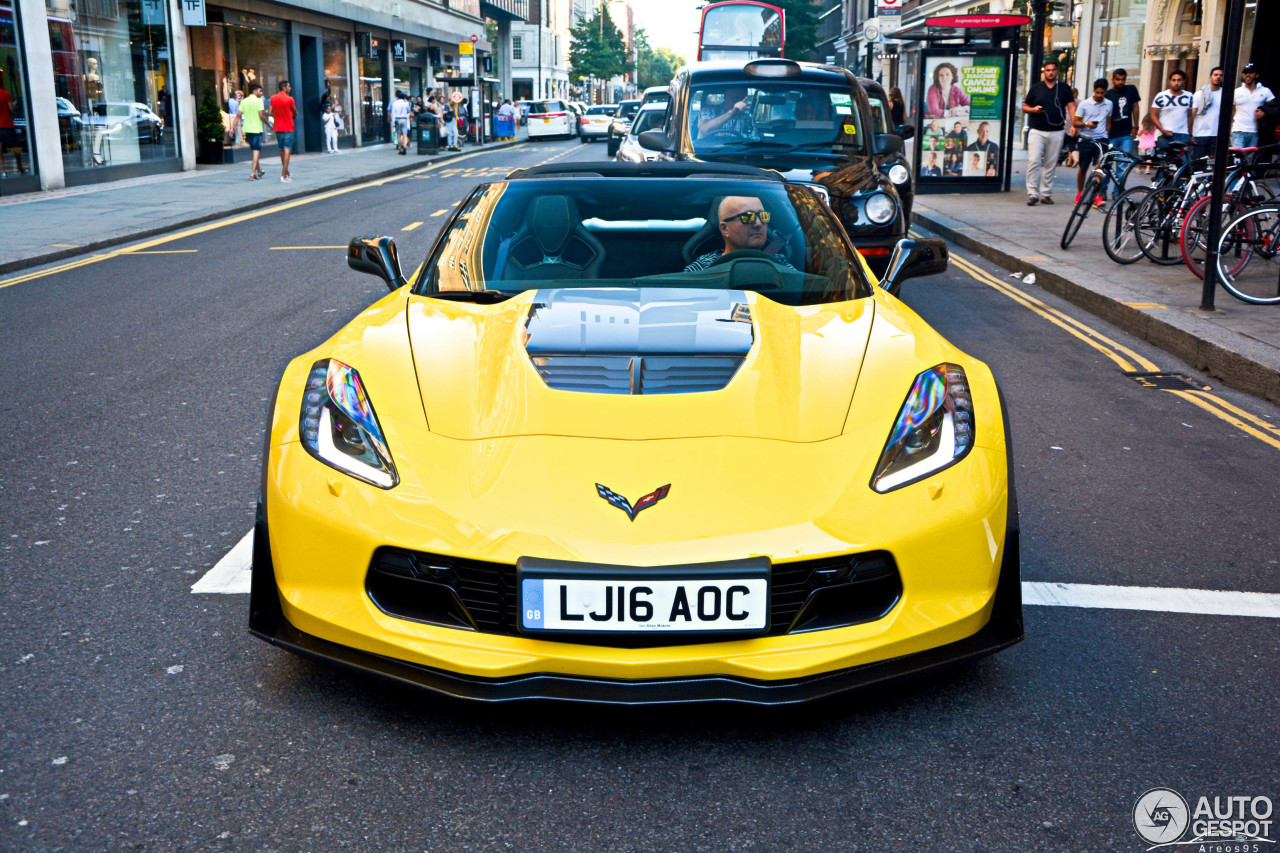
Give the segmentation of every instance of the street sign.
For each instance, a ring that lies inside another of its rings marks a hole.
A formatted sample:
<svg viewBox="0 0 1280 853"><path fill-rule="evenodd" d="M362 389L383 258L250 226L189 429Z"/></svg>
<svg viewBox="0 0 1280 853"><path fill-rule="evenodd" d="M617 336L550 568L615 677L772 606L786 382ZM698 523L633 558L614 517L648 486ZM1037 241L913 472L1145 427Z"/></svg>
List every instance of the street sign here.
<svg viewBox="0 0 1280 853"><path fill-rule="evenodd" d="M478 43L479 37L478 35L474 34L470 37L470 41L473 45L477 43Z"/></svg>
<svg viewBox="0 0 1280 853"><path fill-rule="evenodd" d="M886 13L901 13L903 5L903 0L878 0L877 7L878 12L882 15Z"/></svg>
<svg viewBox="0 0 1280 853"><path fill-rule="evenodd" d="M475 55L465 55L459 57L459 69L461 76L467 77L475 75Z"/></svg>
<svg viewBox="0 0 1280 853"><path fill-rule="evenodd" d="M881 37L881 26L877 18L871 18L865 22L863 30L863 36L866 41L873 44L879 42Z"/></svg>
<svg viewBox="0 0 1280 853"><path fill-rule="evenodd" d="M464 99L464 95L459 91L455 91L450 94L450 100L455 104L461 103Z"/></svg>
<svg viewBox="0 0 1280 853"><path fill-rule="evenodd" d="M463 42L458 44L458 52L460 56L474 55L474 47L472 42Z"/></svg>
<svg viewBox="0 0 1280 853"><path fill-rule="evenodd" d="M1021 15L1002 15L976 14L973 15L939 16L927 18L925 22L927 26L936 27L969 28L993 28L1025 25L1030 23L1030 17Z"/></svg>
<svg viewBox="0 0 1280 853"><path fill-rule="evenodd" d="M407 51L406 40L402 39L392 39L390 42L393 62L398 63L403 63L407 62L408 56Z"/></svg>

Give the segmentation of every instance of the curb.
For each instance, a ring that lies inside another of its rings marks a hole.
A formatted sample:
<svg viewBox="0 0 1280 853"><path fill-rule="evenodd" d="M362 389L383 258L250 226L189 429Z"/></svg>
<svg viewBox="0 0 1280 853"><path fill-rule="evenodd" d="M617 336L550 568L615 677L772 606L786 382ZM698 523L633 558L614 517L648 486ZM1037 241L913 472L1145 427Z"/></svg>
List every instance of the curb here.
<svg viewBox="0 0 1280 853"><path fill-rule="evenodd" d="M92 252L162 235L172 231L287 202L358 184L387 178L462 156L481 152L494 151L526 144L529 139L490 144L476 151L451 152L434 156L427 162L409 162L395 167L336 181L317 187L310 187L296 192L246 204L115 236L84 245L46 253L0 264L0 275L66 259Z"/></svg>
<svg viewBox="0 0 1280 853"><path fill-rule="evenodd" d="M1035 286L1054 294L1133 335L1184 361L1194 369L1209 375L1236 390L1280 404L1280 368L1262 362L1234 350L1228 345L1203 338L1188 330L1089 289L1049 269L1029 262L953 228L929 215L913 211L913 221L967 250L1010 271L1036 274Z"/></svg>

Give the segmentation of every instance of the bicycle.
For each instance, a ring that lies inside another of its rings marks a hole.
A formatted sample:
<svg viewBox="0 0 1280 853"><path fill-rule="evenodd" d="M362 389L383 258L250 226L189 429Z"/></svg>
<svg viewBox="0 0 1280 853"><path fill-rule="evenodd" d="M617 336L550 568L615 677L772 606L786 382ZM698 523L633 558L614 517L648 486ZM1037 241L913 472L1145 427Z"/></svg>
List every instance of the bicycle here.
<svg viewBox="0 0 1280 853"><path fill-rule="evenodd" d="M1174 265L1182 262L1180 240L1183 224L1190 207L1207 191L1213 174L1206 170L1207 160L1203 158L1184 165L1170 185L1154 189L1144 200L1134 215L1134 234L1138 245L1149 260L1160 265Z"/></svg>
<svg viewBox="0 0 1280 853"><path fill-rule="evenodd" d="M1082 226L1085 219L1094 205L1094 201L1111 181L1116 185L1115 193L1117 197L1124 192L1126 181L1133 168L1138 162L1137 158L1119 149L1112 149L1103 140L1085 140L1100 147L1102 153L1096 166L1091 171L1064 228L1060 243L1062 249L1067 250Z"/></svg>
<svg viewBox="0 0 1280 853"><path fill-rule="evenodd" d="M1256 207L1274 204L1277 200L1277 188L1272 184L1280 174L1280 165L1258 161L1259 154L1278 146L1268 146L1261 151L1255 148L1229 150L1243 159L1243 164L1239 165L1227 176L1226 185L1227 189L1219 215L1219 221L1225 223ZM1203 279L1205 262L1207 258L1207 241L1211 212L1211 195L1204 195L1188 210L1182 229L1180 242L1184 262L1197 278Z"/></svg>
<svg viewBox="0 0 1280 853"><path fill-rule="evenodd" d="M1229 293L1244 302L1257 305L1269 305L1280 304L1280 206L1272 205L1251 209L1233 219L1225 228L1220 240L1217 269L1220 282Z"/></svg>
<svg viewBox="0 0 1280 853"><path fill-rule="evenodd" d="M1178 152L1159 152L1135 161L1135 165L1154 166L1156 170L1152 185L1134 187L1126 190L1117 196L1108 210L1103 226L1103 246L1108 255L1114 262L1124 265L1132 264L1145 257L1136 236L1136 216L1147 196L1156 189L1172 185L1185 167Z"/></svg>

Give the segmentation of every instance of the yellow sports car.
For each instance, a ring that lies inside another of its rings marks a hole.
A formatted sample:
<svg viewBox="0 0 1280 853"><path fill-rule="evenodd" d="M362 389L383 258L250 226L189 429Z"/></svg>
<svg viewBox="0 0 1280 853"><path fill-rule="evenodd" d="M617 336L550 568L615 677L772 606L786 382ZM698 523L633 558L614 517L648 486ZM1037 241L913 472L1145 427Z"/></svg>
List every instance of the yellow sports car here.
<svg viewBox="0 0 1280 853"><path fill-rule="evenodd" d="M446 224L426 261L406 280L390 238L357 238L350 246L349 265L382 276L394 291L286 368L270 412L254 549L250 631L283 648L457 696L492 701L535 699L628 703L715 701L778 704L804 701L999 650L1022 639L1016 506L1003 404L989 369L945 341L894 295L905 279L946 269L947 247L938 240L902 241L882 282L875 282L828 207L812 190L751 167L697 163L557 165L524 170L475 189Z"/></svg>

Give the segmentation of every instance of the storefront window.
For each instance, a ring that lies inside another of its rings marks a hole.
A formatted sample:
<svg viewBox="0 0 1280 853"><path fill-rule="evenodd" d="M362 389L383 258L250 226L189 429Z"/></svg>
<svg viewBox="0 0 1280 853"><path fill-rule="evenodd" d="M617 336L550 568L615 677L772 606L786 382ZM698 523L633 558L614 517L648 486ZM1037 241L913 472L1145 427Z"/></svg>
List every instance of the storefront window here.
<svg viewBox="0 0 1280 853"><path fill-rule="evenodd" d="M272 19L254 18L239 13L225 12L225 20L220 23L211 21L206 27L193 27L188 29L194 66L195 93L199 99L212 85L223 113L224 125L230 126L234 102L250 94L252 83L263 86L263 98L267 99L277 91L279 81L287 79L287 40L283 24ZM237 147L246 147L243 132L238 128L235 139L229 142ZM274 141L268 131L266 142Z"/></svg>
<svg viewBox="0 0 1280 853"><path fill-rule="evenodd" d="M350 136L353 132L351 114L348 35L325 30L323 37L324 67L324 92L321 98L321 104L330 103L341 120L338 132L340 137Z"/></svg>
<svg viewBox="0 0 1280 853"><path fill-rule="evenodd" d="M11 0L0 0L0 181L8 181L34 172L31 155L24 67L19 43L15 11ZM60 124L62 119L61 103L59 109ZM0 195L5 191L0 187Z"/></svg>
<svg viewBox="0 0 1280 853"><path fill-rule="evenodd" d="M1110 80L1112 70L1123 68L1127 71L1128 83L1137 87L1141 93L1145 89L1141 83L1142 54L1144 46L1143 36L1146 23L1147 0L1103 0L1098 16L1097 63L1093 77L1100 77Z"/></svg>
<svg viewBox="0 0 1280 853"><path fill-rule="evenodd" d="M362 142L369 143L387 141L389 137L389 128L385 112L386 105L389 99L386 97L384 79L384 65L381 60L360 58L360 89L362 105Z"/></svg>
<svg viewBox="0 0 1280 853"><path fill-rule="evenodd" d="M177 156L176 131L172 99L166 5L163 0L46 0L59 118L65 129L62 138L64 168L67 172L173 158Z"/></svg>

